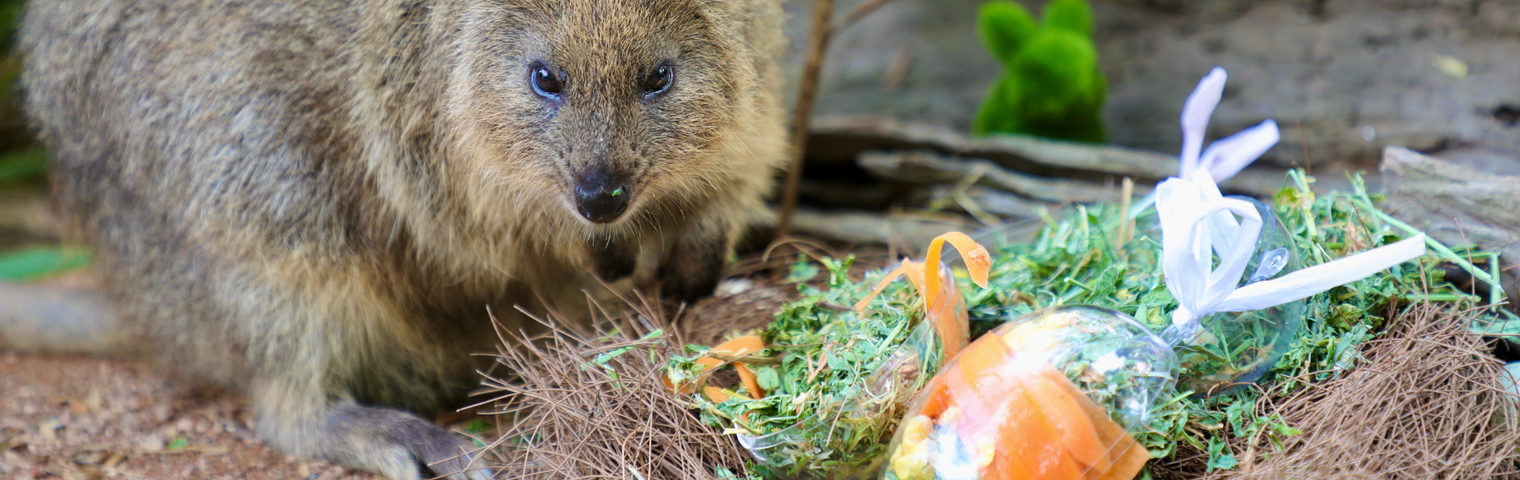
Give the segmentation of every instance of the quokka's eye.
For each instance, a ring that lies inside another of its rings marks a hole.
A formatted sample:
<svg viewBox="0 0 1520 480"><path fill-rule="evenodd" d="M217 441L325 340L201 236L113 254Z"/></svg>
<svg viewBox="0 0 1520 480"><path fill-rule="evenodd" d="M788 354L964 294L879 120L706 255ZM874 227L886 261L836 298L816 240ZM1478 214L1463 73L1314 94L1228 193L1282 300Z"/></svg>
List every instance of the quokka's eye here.
<svg viewBox="0 0 1520 480"><path fill-rule="evenodd" d="M645 79L643 86L644 95L649 98L659 95L669 90L673 84L674 80L674 67L668 64L662 64Z"/></svg>
<svg viewBox="0 0 1520 480"><path fill-rule="evenodd" d="M563 89L563 82L546 66L541 62L534 62L530 67L530 77L529 82L535 92L539 95L548 98L557 98Z"/></svg>

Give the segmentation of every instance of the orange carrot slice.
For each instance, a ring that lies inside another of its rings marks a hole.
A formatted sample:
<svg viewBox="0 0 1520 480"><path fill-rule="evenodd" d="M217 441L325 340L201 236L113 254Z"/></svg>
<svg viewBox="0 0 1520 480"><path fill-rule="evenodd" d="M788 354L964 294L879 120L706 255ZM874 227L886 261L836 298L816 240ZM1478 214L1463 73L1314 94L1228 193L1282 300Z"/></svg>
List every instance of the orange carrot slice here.
<svg viewBox="0 0 1520 480"><path fill-rule="evenodd" d="M1004 422L998 427L996 447L998 452L992 464L1001 480L1030 479L1076 479L1081 477L1081 470L1069 459L1052 428L1037 411L1029 393L1021 388L1013 388L1006 397Z"/></svg>
<svg viewBox="0 0 1520 480"><path fill-rule="evenodd" d="M747 335L732 339L712 348L709 352L732 356L738 356L761 351L766 347L760 336L752 335ZM766 392L759 386L757 376L746 366L740 363L732 364L740 377L747 391L756 398L762 398L766 396ZM706 358L702 360L715 360L717 359Z"/></svg>
<svg viewBox="0 0 1520 480"><path fill-rule="evenodd" d="M945 358L949 358L957 351L964 346L969 336L969 319L961 315L944 315L959 310L964 310L963 301L954 285L953 279L949 279L948 286L942 291L941 282L940 259L944 242L949 242L957 249L966 265L973 282L985 289L991 264L990 256L985 248L961 232L949 232L935 238L931 243L926 254L923 273L924 277L921 291L926 303L932 313L937 301L942 297L950 300L945 303L945 311L933 319L945 345Z"/></svg>
<svg viewBox="0 0 1520 480"><path fill-rule="evenodd" d="M1076 400L1057 384L1053 376L1060 376L1059 381L1068 382L1062 374L1041 361L1037 371L1020 376L1020 380L1031 398L1038 412L1057 434L1058 440L1072 457L1086 467L1093 467L1106 472L1110 468L1107 453L1109 446L1101 441L1092 420Z"/></svg>
<svg viewBox="0 0 1520 480"><path fill-rule="evenodd" d="M946 292L939 297L937 304L929 306L926 316L934 327L942 342L942 365L962 350L969 339L969 316L959 291L952 280L944 284Z"/></svg>
<svg viewBox="0 0 1520 480"><path fill-rule="evenodd" d="M1088 398L1063 374L1053 368L1040 370L1041 375L1047 377L1051 384L1060 388L1073 398L1077 399L1077 403L1087 416L1091 420L1101 442L1108 446L1108 455L1111 465L1106 472L1101 472L1100 479L1127 480L1134 478L1151 457L1149 451L1142 446L1122 427L1112 420L1102 408Z"/></svg>
<svg viewBox="0 0 1520 480"><path fill-rule="evenodd" d="M725 393L720 388L713 386L707 386L703 388L703 394L710 400L715 403L722 403L730 399L731 397Z"/></svg>
<svg viewBox="0 0 1520 480"><path fill-rule="evenodd" d="M961 232L949 232L935 238L931 243L923 263L917 263L904 259L898 267L889 272L868 295L854 305L856 313L863 313L869 302L879 295L889 283L901 276L908 276L925 302L925 316L934 326L942 341L943 363L963 349L969 339L969 320L965 310L964 302L952 279L942 283L939 268L943 244L948 242L955 246L965 263L973 282L982 287L986 287L991 264L990 255L985 248Z"/></svg>
<svg viewBox="0 0 1520 480"><path fill-rule="evenodd" d="M711 401L715 403L722 403L728 400L732 397L725 393L720 388L712 386L707 386L703 388L704 395ZM748 420L748 411L740 413L740 419L747 422Z"/></svg>
<svg viewBox="0 0 1520 480"><path fill-rule="evenodd" d="M857 314L863 313L869 302L878 296L891 282L907 273L910 269L914 268L913 264L905 257L899 266L891 271L881 279L873 291L855 304L854 309ZM915 286L919 283L915 281Z"/></svg>
<svg viewBox="0 0 1520 480"><path fill-rule="evenodd" d="M1131 480L1142 470L1144 466L1152 457L1148 450L1126 435L1123 442L1114 446L1110 456L1115 456L1112 467L1107 471L1096 477L1099 480Z"/></svg>
<svg viewBox="0 0 1520 480"><path fill-rule="evenodd" d="M735 363L734 366L747 392L755 398L762 398L767 395L766 391L758 384L758 380L756 374L746 366L742 364Z"/></svg>
<svg viewBox="0 0 1520 480"><path fill-rule="evenodd" d="M669 378L668 375L662 375L662 380L666 387L679 394L685 395L693 393L694 386L692 384L683 382L683 385L678 390Z"/></svg>
<svg viewBox="0 0 1520 480"><path fill-rule="evenodd" d="M947 241L953 245L961 255L974 282L979 286L985 288L991 264L990 255L985 248L963 233L959 232L948 232L937 237L932 241L926 253L923 291L927 303L932 304L935 298L939 294L940 280L940 274L938 270L943 244Z"/></svg>
<svg viewBox="0 0 1520 480"><path fill-rule="evenodd" d="M709 350L715 353L733 356L743 355L760 351L764 349L765 345L762 339L756 335L746 335L729 340L714 347Z"/></svg>
<svg viewBox="0 0 1520 480"><path fill-rule="evenodd" d="M725 342L708 350L713 353L729 356L738 356L761 351L766 347L760 336L752 335L746 335ZM759 386L757 376L746 366L740 363L733 363L734 368L739 375L747 392L755 398L762 398L766 396L766 392ZM700 372L723 365L724 361L709 356L695 360L697 364L702 365ZM667 375L661 378L667 387L681 394L689 394L693 392L694 385L684 382L678 390L669 379ZM704 387L704 393L708 390Z"/></svg>
<svg viewBox="0 0 1520 480"><path fill-rule="evenodd" d="M988 400L995 400L998 398L988 396L1001 393L997 391L983 391L982 384L1000 381L996 378L989 378L997 373L997 367L1009 361L1011 351L1005 341L999 336L988 336L973 343L965 349L957 359L957 367L960 371L961 375L968 386L975 390L973 394ZM1003 379L1008 382L1014 379Z"/></svg>
<svg viewBox="0 0 1520 480"><path fill-rule="evenodd" d="M947 384L937 376L924 388L924 394L929 396L920 410L919 414L927 416L933 419L937 419L946 409L954 405L955 401L950 392Z"/></svg>

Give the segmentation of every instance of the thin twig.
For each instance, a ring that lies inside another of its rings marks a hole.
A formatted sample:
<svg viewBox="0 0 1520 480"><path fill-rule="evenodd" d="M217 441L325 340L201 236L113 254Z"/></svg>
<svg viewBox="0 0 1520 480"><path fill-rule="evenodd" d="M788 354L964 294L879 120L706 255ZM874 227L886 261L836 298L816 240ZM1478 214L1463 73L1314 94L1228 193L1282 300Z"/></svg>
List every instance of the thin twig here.
<svg viewBox="0 0 1520 480"><path fill-rule="evenodd" d="M809 46L800 85L793 124L791 160L789 167L775 232L776 238L785 237L790 233L792 217L797 203L798 190L805 161L809 122L816 97L821 66L829 37L829 21L832 16L834 0L815 0Z"/></svg>
<svg viewBox="0 0 1520 480"><path fill-rule="evenodd" d="M858 21L893 0L867 0L854 8L838 21L830 28L830 35L836 37L841 33L853 25Z"/></svg>

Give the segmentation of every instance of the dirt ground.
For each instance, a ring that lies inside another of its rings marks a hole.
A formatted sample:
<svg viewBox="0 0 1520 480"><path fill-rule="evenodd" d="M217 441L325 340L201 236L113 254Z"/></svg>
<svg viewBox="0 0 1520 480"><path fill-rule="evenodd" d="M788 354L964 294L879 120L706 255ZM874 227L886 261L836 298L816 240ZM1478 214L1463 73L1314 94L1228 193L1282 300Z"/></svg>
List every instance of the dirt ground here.
<svg viewBox="0 0 1520 480"><path fill-rule="evenodd" d="M325 463L301 462L261 443L251 431L252 416L245 397L186 386L149 362L81 357L59 357L0 353L0 477L20 480L57 478L68 479L369 479L378 477Z"/></svg>

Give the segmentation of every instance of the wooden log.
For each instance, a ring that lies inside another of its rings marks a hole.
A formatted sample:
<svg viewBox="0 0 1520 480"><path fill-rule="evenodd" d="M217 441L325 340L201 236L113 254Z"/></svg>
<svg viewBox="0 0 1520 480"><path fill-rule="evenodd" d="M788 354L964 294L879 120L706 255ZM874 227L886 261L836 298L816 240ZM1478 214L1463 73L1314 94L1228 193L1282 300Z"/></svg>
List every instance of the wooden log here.
<svg viewBox="0 0 1520 480"><path fill-rule="evenodd" d="M934 185L914 192L912 199L924 199L921 203L931 210L941 209L971 214L971 208L966 208L962 203L967 200L977 209L1001 218L1026 219L1040 219L1038 212L1042 208L1053 215L1059 212L1060 205L1028 199L998 189L975 185L963 188L957 185Z"/></svg>
<svg viewBox="0 0 1520 480"><path fill-rule="evenodd" d="M873 210L883 210L891 207L901 194L900 189L888 185L819 181L805 179L799 185L799 196L804 204L816 207Z"/></svg>
<svg viewBox="0 0 1520 480"><path fill-rule="evenodd" d="M880 117L829 117L815 120L808 149L809 162L853 162L864 151L912 150L927 151L960 157L983 159L1009 170L1037 176L1083 180L1096 183L1107 181L1117 183L1120 178L1130 177L1140 185L1154 184L1177 173L1178 163L1175 155L1123 148L1052 140L1022 135L1005 135L974 137L942 127L904 122ZM1286 170L1258 165L1220 184L1224 191L1265 198L1272 196L1282 188Z"/></svg>
<svg viewBox="0 0 1520 480"><path fill-rule="evenodd" d="M1520 299L1520 281L1516 278L1520 270L1520 176L1500 176L1474 170L1399 147L1387 147L1380 168L1384 176L1387 201L1385 205L1389 213L1448 245L1476 244L1486 249L1500 251L1501 279L1513 310L1516 297Z"/></svg>
<svg viewBox="0 0 1520 480"><path fill-rule="evenodd" d="M923 150L907 150L886 152L866 152L861 154L858 161L861 167L880 177L916 184L951 184L971 179L977 184L1040 200L1056 203L1081 203L1118 202L1122 194L1117 187L1084 181L1034 176L1007 169L989 161L978 159L964 159ZM1149 192L1148 187L1139 194Z"/></svg>
<svg viewBox="0 0 1520 480"><path fill-rule="evenodd" d="M861 245L896 245L915 251L925 249L933 238L949 231L960 231L968 234L983 230L985 226L961 215L939 214L883 214L859 211L828 212L800 207L793 213L792 234L841 243ZM751 221L751 226L758 230L767 230L775 228L777 215L774 210L768 209L755 215Z"/></svg>

